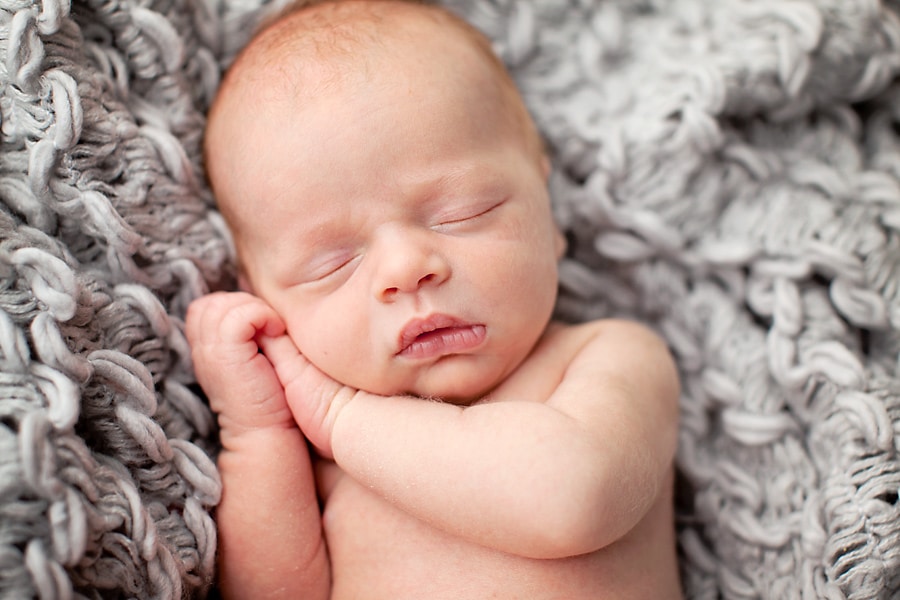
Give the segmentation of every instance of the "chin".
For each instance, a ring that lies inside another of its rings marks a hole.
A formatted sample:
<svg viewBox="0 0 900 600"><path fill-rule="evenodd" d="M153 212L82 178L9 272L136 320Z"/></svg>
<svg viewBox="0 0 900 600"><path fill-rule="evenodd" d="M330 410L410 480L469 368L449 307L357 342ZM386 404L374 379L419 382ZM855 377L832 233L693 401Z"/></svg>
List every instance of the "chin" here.
<svg viewBox="0 0 900 600"><path fill-rule="evenodd" d="M476 403L492 392L505 378L510 373L506 366L495 361L488 361L482 356L464 354L448 356L424 368L405 374L405 385L399 384L406 389L393 391L399 393L461 406L466 406Z"/></svg>
<svg viewBox="0 0 900 600"><path fill-rule="evenodd" d="M501 382L496 378L487 378L470 375L447 379L457 382L453 385L443 385L424 394L415 394L422 397L430 398L459 406L467 406L475 403L486 397Z"/></svg>

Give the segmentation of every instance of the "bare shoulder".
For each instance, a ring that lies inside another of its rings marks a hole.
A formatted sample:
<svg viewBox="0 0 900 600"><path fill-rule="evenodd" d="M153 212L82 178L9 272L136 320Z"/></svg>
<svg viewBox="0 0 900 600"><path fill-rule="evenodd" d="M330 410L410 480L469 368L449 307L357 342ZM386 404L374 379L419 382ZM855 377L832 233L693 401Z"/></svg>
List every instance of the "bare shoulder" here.
<svg viewBox="0 0 900 600"><path fill-rule="evenodd" d="M648 327L632 321L608 319L572 325L559 322L550 323L532 353L522 366L484 401L500 401L512 399L547 402L561 408L585 402L592 403L598 398L618 399L622 394L597 394L604 391L626 392L629 396L637 394L659 396L658 401L673 405L677 400L678 384L673 361L664 341Z"/></svg>
<svg viewBox="0 0 900 600"><path fill-rule="evenodd" d="M547 346L565 347L569 358L560 385L567 397L572 397L571 391L584 389L622 391L630 398L639 397L656 404L668 405L672 410L676 407L680 390L675 362L664 340L650 328L638 322L618 319L604 319L576 325L552 324L547 330Z"/></svg>
<svg viewBox="0 0 900 600"><path fill-rule="evenodd" d="M548 327L542 343L551 346L558 347L562 346L570 348L573 356L586 352L633 351L645 351L669 355L668 349L663 339L647 326L635 321L620 319L603 319L572 325L553 321Z"/></svg>

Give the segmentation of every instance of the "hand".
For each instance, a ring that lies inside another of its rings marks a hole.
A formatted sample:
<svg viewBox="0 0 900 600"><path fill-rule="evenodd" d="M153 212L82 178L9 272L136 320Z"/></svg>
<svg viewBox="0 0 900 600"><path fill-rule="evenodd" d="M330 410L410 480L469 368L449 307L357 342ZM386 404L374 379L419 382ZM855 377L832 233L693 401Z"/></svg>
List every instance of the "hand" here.
<svg viewBox="0 0 900 600"><path fill-rule="evenodd" d="M225 492L216 510L218 545L218 583L224 598L328 597L329 561L322 536L321 518L309 448L288 407L284 391L270 360L259 350L273 340L283 340L292 346L282 320L264 301L246 293L216 293L192 302L186 318L186 333L191 346L196 374L219 418L223 450L216 459Z"/></svg>
<svg viewBox="0 0 900 600"><path fill-rule="evenodd" d="M307 438L316 448L320 456L331 459L333 455L331 441L334 424L341 410L361 392L329 377L306 359L287 335L280 336L260 338L260 346L273 365L284 389L288 404L297 423Z"/></svg>
<svg viewBox="0 0 900 600"><path fill-rule="evenodd" d="M238 436L249 431L272 428L292 428L296 425L286 401L283 388L271 363L258 349L269 341L281 338L287 339L283 322L271 307L259 298L243 292L220 293L205 296L190 304L186 319L186 334L191 347L193 362L198 381L207 395L212 409L218 414L223 444L227 444L231 436Z"/></svg>

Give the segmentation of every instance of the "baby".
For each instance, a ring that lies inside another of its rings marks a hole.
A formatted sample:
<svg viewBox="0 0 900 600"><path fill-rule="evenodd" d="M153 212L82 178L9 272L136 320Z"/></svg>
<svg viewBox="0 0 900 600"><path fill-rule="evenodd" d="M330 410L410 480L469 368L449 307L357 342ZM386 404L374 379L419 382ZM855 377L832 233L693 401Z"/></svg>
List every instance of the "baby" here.
<svg viewBox="0 0 900 600"><path fill-rule="evenodd" d="M191 304L186 323L197 375L221 423L223 498L216 515L220 534L219 581L224 597L423 600L680 598L673 523L672 487L679 390L675 368L665 345L643 326L611 319L571 326L551 321L564 240L553 221L545 182L550 168L538 134L511 80L481 34L439 7L399 0L347 0L296 8L261 30L232 66L210 113L206 144L208 175L238 250L241 292L211 294Z"/></svg>

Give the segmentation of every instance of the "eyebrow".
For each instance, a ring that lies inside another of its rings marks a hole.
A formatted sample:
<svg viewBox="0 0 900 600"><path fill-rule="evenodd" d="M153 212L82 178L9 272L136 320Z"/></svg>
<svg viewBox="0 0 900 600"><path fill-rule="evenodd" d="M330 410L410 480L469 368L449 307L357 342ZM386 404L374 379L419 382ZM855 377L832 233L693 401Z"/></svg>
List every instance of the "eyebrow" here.
<svg viewBox="0 0 900 600"><path fill-rule="evenodd" d="M404 186L409 192L412 197L418 198L426 205L436 202L438 198L445 196L448 191L462 188L466 191L492 191L502 187L503 177L499 176L495 170L485 168L480 164L473 161L457 165L453 168L443 170L435 177L423 177L418 181L412 182Z"/></svg>
<svg viewBox="0 0 900 600"><path fill-rule="evenodd" d="M450 193L461 189L461 196L499 193L503 188L504 178L491 169L487 169L474 161L451 165L433 176L425 175L410 181L399 183L402 196L421 217L425 217L449 197L457 195ZM351 219L341 216L326 218L311 215L296 226L296 236L303 240L303 251L289 254L279 247L273 250L282 257L272 272L278 278L287 277L317 255L349 244L352 235L347 233L348 228L356 228ZM358 202L366 202L367 198L360 198Z"/></svg>

